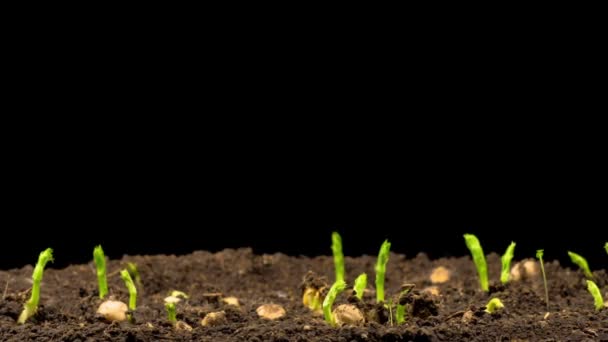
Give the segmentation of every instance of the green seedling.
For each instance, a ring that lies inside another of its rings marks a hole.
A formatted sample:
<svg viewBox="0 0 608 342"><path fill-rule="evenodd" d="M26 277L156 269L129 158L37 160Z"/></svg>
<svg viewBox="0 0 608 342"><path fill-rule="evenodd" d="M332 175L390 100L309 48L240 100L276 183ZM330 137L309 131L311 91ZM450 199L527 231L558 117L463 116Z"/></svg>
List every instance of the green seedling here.
<svg viewBox="0 0 608 342"><path fill-rule="evenodd" d="M96 266L97 277L98 279L99 295L102 300L108 293L108 289L106 271L106 266L105 255L100 244L94 248L93 257L94 255L94 262Z"/></svg>
<svg viewBox="0 0 608 342"><path fill-rule="evenodd" d="M582 269L586 277L590 279L593 279L593 275L590 270L589 266L585 258L580 255L573 252L568 251L568 254L572 262L577 265L580 269Z"/></svg>
<svg viewBox="0 0 608 342"><path fill-rule="evenodd" d="M488 276L487 265L484 253L479 241L475 235L469 234L464 234L464 237L466 245L470 251L479 276L480 286L483 291L488 292L489 290Z"/></svg>
<svg viewBox="0 0 608 342"><path fill-rule="evenodd" d="M367 283L367 276L365 273L361 273L356 279L354 285L354 290L356 297L360 300L362 299Z"/></svg>
<svg viewBox="0 0 608 342"><path fill-rule="evenodd" d="M505 253L501 258L502 266L501 274L501 278L500 279L502 284L504 284L508 283L510 275L510 266L512 259L514 255L514 250L516 245L513 241L508 247Z"/></svg>
<svg viewBox="0 0 608 342"><path fill-rule="evenodd" d="M376 274L375 282L376 286L376 299L378 303L383 302L385 298L384 289L386 266L389 259L389 255L391 244L388 240L385 240L381 246L375 268Z"/></svg>
<svg viewBox="0 0 608 342"><path fill-rule="evenodd" d="M331 248L333 253L335 268L335 272L336 282L341 281L345 281L345 273L344 258L342 246L342 240L340 234L337 232L332 232L332 244Z"/></svg>
<svg viewBox="0 0 608 342"><path fill-rule="evenodd" d="M493 298L487 303L485 311L488 313L492 314L498 310L504 308L504 305L499 298Z"/></svg>
<svg viewBox="0 0 608 342"><path fill-rule="evenodd" d="M136 310L137 290L129 273L126 269L124 269L120 271L120 275L123 280L124 281L129 293L129 308L132 312Z"/></svg>
<svg viewBox="0 0 608 342"><path fill-rule="evenodd" d="M548 312L549 310L549 304L548 289L543 259L544 250L540 249L536 251L536 256L539 260L544 284L545 292L546 306Z"/></svg>
<svg viewBox="0 0 608 342"><path fill-rule="evenodd" d="M591 280L587 280L587 287L589 292L590 292L594 299L594 303L595 309L599 311L600 310L604 307L604 302L600 291L596 284L592 281Z"/></svg>
<svg viewBox="0 0 608 342"><path fill-rule="evenodd" d="M330 325L335 326L335 319L332 313L331 309L336 298L346 287L346 283L343 281L338 281L333 284L325 298L322 305L323 309L324 317L325 319Z"/></svg>
<svg viewBox="0 0 608 342"><path fill-rule="evenodd" d="M132 278L133 279L134 279L136 285L141 289L142 289L142 284L139 272L136 264L131 262L128 262L127 265L127 269Z"/></svg>
<svg viewBox="0 0 608 342"><path fill-rule="evenodd" d="M24 309L20 315L18 319L18 324L23 324L31 317L36 313L39 302L40 296L40 286L43 276L43 272L46 265L49 261L53 261L52 248L48 248L40 253L37 264L34 269L32 277L33 281L32 289L30 298L24 305Z"/></svg>
<svg viewBox="0 0 608 342"><path fill-rule="evenodd" d="M165 303L165 308L167 313L168 321L173 325L175 325L177 323L176 312L176 308L175 303Z"/></svg>
<svg viewBox="0 0 608 342"><path fill-rule="evenodd" d="M396 308L396 318L397 324L401 324L405 322L406 306L405 304L400 304L404 298L404 297L408 295L410 291L414 288L415 284L403 284L401 293L400 293Z"/></svg>
<svg viewBox="0 0 608 342"><path fill-rule="evenodd" d="M608 242L606 242L604 247L606 251L607 255L608 253Z"/></svg>

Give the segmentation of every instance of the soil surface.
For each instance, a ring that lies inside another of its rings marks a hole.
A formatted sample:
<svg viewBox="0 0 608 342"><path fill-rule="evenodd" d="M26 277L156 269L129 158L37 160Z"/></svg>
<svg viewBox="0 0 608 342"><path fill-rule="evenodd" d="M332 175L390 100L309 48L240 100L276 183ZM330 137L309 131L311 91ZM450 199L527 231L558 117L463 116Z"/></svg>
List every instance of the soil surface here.
<svg viewBox="0 0 608 342"><path fill-rule="evenodd" d="M333 281L334 264L331 257L290 257L282 254L256 255L249 248L216 253L198 252L188 255L127 256L108 262L108 280L111 296L128 304L128 294L118 272L130 261L138 265L142 281L132 322L108 323L96 314L99 303L96 275L93 264L75 265L59 270L49 264L44 273L39 311L25 325L18 325L16 321L30 293L32 266L0 272L0 341L323 341L608 341L608 308L595 312L591 295L587 291L582 271L561 267L556 261L545 264L549 288L549 309L545 306L542 276L536 273L503 286L499 286L500 258L495 253L488 256L489 274L493 286L489 294L481 291L475 269L470 257L430 260L423 253L411 259L399 254L391 254L386 273L386 296L397 303L399 290L403 283L416 284L414 289L401 303L407 303L406 323L399 325L388 317L392 314L384 306L375 304L374 277L375 256L346 257L346 280L351 286L358 273L368 273L368 287L362 302L356 301L349 289L339 296L334 306L351 302L365 311L367 319L362 326L331 327L323 319L302 304L303 280L322 288L324 278ZM191 297L177 304L177 318L191 326L192 330L177 329L167 321L163 299L173 290L182 290ZM275 320L261 319L256 312L259 305L271 303L279 304L287 311L285 316ZM608 276L605 270L596 270L593 277L608 302ZM443 283L431 284L430 275L440 265L449 271L449 279ZM202 326L201 321L208 313L225 311L225 319L212 326ZM494 297L500 298L506 307L492 315L483 310L487 302ZM239 298L240 306L229 305L222 300L230 296Z"/></svg>

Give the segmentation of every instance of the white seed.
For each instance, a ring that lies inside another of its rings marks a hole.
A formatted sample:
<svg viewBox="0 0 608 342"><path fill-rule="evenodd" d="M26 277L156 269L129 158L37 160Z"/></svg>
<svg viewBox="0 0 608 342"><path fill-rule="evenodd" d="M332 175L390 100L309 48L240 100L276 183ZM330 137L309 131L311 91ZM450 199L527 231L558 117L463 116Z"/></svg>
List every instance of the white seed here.
<svg viewBox="0 0 608 342"><path fill-rule="evenodd" d="M539 275L539 267L540 267L538 262L534 260L528 260L523 263L523 267L525 271L527 277L532 278L530 277L535 277Z"/></svg>
<svg viewBox="0 0 608 342"><path fill-rule="evenodd" d="M224 311L220 311L216 312L213 312L209 313L202 319L201 324L203 326L215 326L219 325L224 324L227 322L226 315Z"/></svg>
<svg viewBox="0 0 608 342"><path fill-rule="evenodd" d="M193 329L190 325L183 321L177 321L175 325L175 329L177 330L188 331L192 331Z"/></svg>
<svg viewBox="0 0 608 342"><path fill-rule="evenodd" d="M240 305L238 298L234 297L225 297L227 298L223 298L223 300L222 300L225 304L234 306L239 307Z"/></svg>
<svg viewBox="0 0 608 342"><path fill-rule="evenodd" d="M430 277L430 279L433 284L438 284L447 282L450 278L450 271L446 268L442 266L440 266L432 270Z"/></svg>
<svg viewBox="0 0 608 342"><path fill-rule="evenodd" d="M437 296L436 297L440 296L440 291L439 287L435 286L430 286L425 288L420 292L431 294L429 295L433 296Z"/></svg>
<svg viewBox="0 0 608 342"><path fill-rule="evenodd" d="M99 314L109 321L123 321L127 319L128 306L124 303L120 301L110 300L102 302L97 311L98 315Z"/></svg>
<svg viewBox="0 0 608 342"><path fill-rule="evenodd" d="M363 325L365 321L364 317L362 313L356 306L349 304L343 304L336 307L333 311L335 321L338 326L349 325L356 326Z"/></svg>
<svg viewBox="0 0 608 342"><path fill-rule="evenodd" d="M165 304L166 303L171 303L176 304L180 302L181 300L180 298L172 296L169 296L164 299Z"/></svg>
<svg viewBox="0 0 608 342"><path fill-rule="evenodd" d="M286 313L285 309L280 305L274 304L265 304L260 306L256 309L256 313L262 318L266 319L273 320L283 317Z"/></svg>

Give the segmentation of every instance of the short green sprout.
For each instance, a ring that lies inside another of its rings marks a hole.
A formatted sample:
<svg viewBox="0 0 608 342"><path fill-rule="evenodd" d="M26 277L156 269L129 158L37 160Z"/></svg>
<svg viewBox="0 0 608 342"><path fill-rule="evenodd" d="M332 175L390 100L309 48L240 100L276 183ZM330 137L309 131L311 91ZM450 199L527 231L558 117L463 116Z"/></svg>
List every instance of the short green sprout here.
<svg viewBox="0 0 608 342"><path fill-rule="evenodd" d="M128 262L127 265L127 269L129 273L134 280L137 285L140 289L142 288L142 284L139 272L136 264L131 262Z"/></svg>
<svg viewBox="0 0 608 342"><path fill-rule="evenodd" d="M336 282L341 281L345 281L345 273L344 258L342 246L342 240L340 234L337 232L332 232L332 244L331 248L333 253L335 268L335 272Z"/></svg>
<svg viewBox="0 0 608 342"><path fill-rule="evenodd" d="M361 273L356 279L354 285L354 291L356 295L356 297L360 300L362 299L367 283L367 276L365 273Z"/></svg>
<svg viewBox="0 0 608 342"><path fill-rule="evenodd" d="M582 269L586 277L590 279L593 279L593 275L590 270L589 266L585 258L580 255L573 252L568 251L568 254L572 262Z"/></svg>
<svg viewBox="0 0 608 342"><path fill-rule="evenodd" d="M129 309L133 311L136 309L137 290L129 273L126 269L124 269L120 271L120 275L123 280L124 281L129 293Z"/></svg>
<svg viewBox="0 0 608 342"><path fill-rule="evenodd" d="M606 251L607 255L608 253L608 242L606 242L604 247Z"/></svg>
<svg viewBox="0 0 608 342"><path fill-rule="evenodd" d="M492 314L498 310L504 308L504 305L499 298L493 298L487 303L485 311L491 314Z"/></svg>
<svg viewBox="0 0 608 342"><path fill-rule="evenodd" d="M176 312L176 308L175 303L165 303L165 307L167 314L168 320L171 324L175 325L177 323Z"/></svg>
<svg viewBox="0 0 608 342"><path fill-rule="evenodd" d="M464 234L464 237L466 245L470 251L479 276L480 285L482 290L487 292L489 291L488 274L487 265L484 253L479 241L475 235L469 234Z"/></svg>
<svg viewBox="0 0 608 342"><path fill-rule="evenodd" d="M106 267L105 254L100 244L94 248L93 257L94 255L94 262L96 266L97 277L98 279L99 295L102 300L108 293L108 289L106 273Z"/></svg>
<svg viewBox="0 0 608 342"><path fill-rule="evenodd" d="M46 265L49 261L53 261L52 248L48 248L40 253L37 264L34 269L32 277L33 281L32 289L30 298L24 305L24 309L20 315L18 319L18 324L23 324L31 317L36 313L39 302L40 296L40 286L43 276L43 272Z"/></svg>
<svg viewBox="0 0 608 342"><path fill-rule="evenodd" d="M330 325L335 326L335 319L332 313L331 309L334 302L336 298L346 287L346 283L343 281L336 281L331 287L322 304L324 316L325 319Z"/></svg>
<svg viewBox="0 0 608 342"><path fill-rule="evenodd" d="M403 284L401 288L401 292L398 299L396 309L396 318L397 324L401 324L405 322L406 306L405 304L400 304L403 298L408 295L410 291L414 288L415 284Z"/></svg>
<svg viewBox="0 0 608 342"><path fill-rule="evenodd" d="M549 311L549 304L548 289L546 275L544 267L543 257L544 251L543 249L539 249L536 253L536 257L539 259L540 263L541 270L543 277L544 286L545 290L545 295L547 311Z"/></svg>
<svg viewBox="0 0 608 342"><path fill-rule="evenodd" d="M514 255L514 250L516 245L513 241L508 247L505 253L501 258L502 266L501 274L501 278L500 279L502 284L504 284L508 283L510 275L510 266L512 259Z"/></svg>
<svg viewBox="0 0 608 342"><path fill-rule="evenodd" d="M604 307L604 302L600 291L597 285L592 281L591 280L587 280L587 286L588 290L593 297L594 299L594 303L595 309L599 311L600 310Z"/></svg>
<svg viewBox="0 0 608 342"><path fill-rule="evenodd" d="M376 274L375 282L376 286L376 299L378 303L383 302L385 298L384 289L386 266L389 259L389 255L391 244L388 240L385 240L381 246L375 268Z"/></svg>

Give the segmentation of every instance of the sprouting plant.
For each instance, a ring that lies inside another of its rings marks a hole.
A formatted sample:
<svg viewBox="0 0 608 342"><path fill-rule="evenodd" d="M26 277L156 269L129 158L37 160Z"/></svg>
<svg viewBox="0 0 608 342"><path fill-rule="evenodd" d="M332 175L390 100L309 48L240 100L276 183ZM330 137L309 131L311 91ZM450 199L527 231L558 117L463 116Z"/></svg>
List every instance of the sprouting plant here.
<svg viewBox="0 0 608 342"><path fill-rule="evenodd" d="M403 284L401 288L401 291L397 302L396 311L396 318L397 324L401 324L405 322L406 306L405 304L401 304L404 299L414 287L416 285L412 284Z"/></svg>
<svg viewBox="0 0 608 342"><path fill-rule="evenodd" d="M165 303L165 308L167 313L168 319L169 322L174 325L177 323L176 312L176 308L175 303Z"/></svg>
<svg viewBox="0 0 608 342"><path fill-rule="evenodd" d="M188 299L190 297L187 294L181 291L175 290L173 290L170 295L172 297L178 298L180 297L184 299Z"/></svg>
<svg viewBox="0 0 608 342"><path fill-rule="evenodd" d="M337 232L332 232L332 244L331 248L333 253L335 267L335 271L336 281L345 281L345 273L344 258L342 246L342 240L340 234Z"/></svg>
<svg viewBox="0 0 608 342"><path fill-rule="evenodd" d="M593 275L590 270L589 266L585 258L578 254L573 252L568 251L568 254L572 262L582 269L586 277L590 279L593 279Z"/></svg>
<svg viewBox="0 0 608 342"><path fill-rule="evenodd" d="M587 287L589 292L590 292L594 299L594 303L595 309L599 311L600 310L604 307L604 302L600 291L596 284L592 281L591 280L587 280Z"/></svg>
<svg viewBox="0 0 608 342"><path fill-rule="evenodd" d="M362 299L367 283L367 276L365 273L361 273L356 279L354 283L354 291L356 295L356 297L360 300Z"/></svg>
<svg viewBox="0 0 608 342"><path fill-rule="evenodd" d="M549 304L548 299L549 301L548 294L548 289L543 259L544 250L543 249L539 249L536 253L536 257L539 259L540 263L541 270L543 277L544 286L545 290L545 295L547 311L549 311Z"/></svg>
<svg viewBox="0 0 608 342"><path fill-rule="evenodd" d="M127 265L127 269L129 273L134 280L137 285L140 289L142 288L142 284L139 272L136 264L131 262L128 262Z"/></svg>
<svg viewBox="0 0 608 342"><path fill-rule="evenodd" d="M480 285L482 290L488 292L489 290L488 276L487 265L484 253L479 241L475 235L469 234L464 234L464 237L466 245L470 251L479 276Z"/></svg>
<svg viewBox="0 0 608 342"><path fill-rule="evenodd" d="M129 309L133 311L136 309L137 290L129 273L126 269L124 269L120 271L120 273L121 277L125 283L126 288L127 287L129 294Z"/></svg>
<svg viewBox="0 0 608 342"><path fill-rule="evenodd" d="M30 299L25 303L24 308L18 319L18 323L22 324L36 313L39 302L40 296L40 286L43 276L43 272L46 265L49 261L53 261L52 248L48 248L40 253L37 264L34 269L32 277L33 281L32 290Z"/></svg>
<svg viewBox="0 0 608 342"><path fill-rule="evenodd" d="M331 309L334 302L336 298L346 287L346 283L343 281L336 281L331 287L322 304L324 316L325 319L330 325L335 326L335 319L333 316Z"/></svg>
<svg viewBox="0 0 608 342"><path fill-rule="evenodd" d="M106 267L105 254L100 244L94 248L93 257L94 255L94 262L96 266L97 278L98 278L99 294L100 298L102 299L107 295L108 291L107 279L106 274Z"/></svg>
<svg viewBox="0 0 608 342"><path fill-rule="evenodd" d="M606 242L604 247L606 251L607 254L608 252L608 242Z"/></svg>
<svg viewBox="0 0 608 342"><path fill-rule="evenodd" d="M492 314L498 310L504 308L504 305L499 298L493 298L487 303L485 311L491 314Z"/></svg>
<svg viewBox="0 0 608 342"><path fill-rule="evenodd" d="M391 244L388 240L385 240L381 246L375 268L376 274L375 282L376 286L376 299L378 303L383 302L385 298L384 289L386 266L389 259L389 255Z"/></svg>
<svg viewBox="0 0 608 342"><path fill-rule="evenodd" d="M502 284L506 284L509 280L510 272L510 266L512 259L514 255L514 250L516 245L513 241L508 247L505 253L501 258L502 266L501 274L501 278L500 279Z"/></svg>

